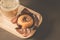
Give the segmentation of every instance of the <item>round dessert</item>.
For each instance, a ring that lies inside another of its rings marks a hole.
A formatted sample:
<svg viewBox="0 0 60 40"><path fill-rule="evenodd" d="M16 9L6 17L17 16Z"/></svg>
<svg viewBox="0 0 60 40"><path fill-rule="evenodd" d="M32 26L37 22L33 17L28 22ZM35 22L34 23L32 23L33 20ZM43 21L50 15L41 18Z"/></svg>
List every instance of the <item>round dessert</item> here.
<svg viewBox="0 0 60 40"><path fill-rule="evenodd" d="M17 21L18 24L23 26L21 27L24 28L24 29L32 26L33 25L33 21L32 17L31 17L28 15L23 15L19 17Z"/></svg>

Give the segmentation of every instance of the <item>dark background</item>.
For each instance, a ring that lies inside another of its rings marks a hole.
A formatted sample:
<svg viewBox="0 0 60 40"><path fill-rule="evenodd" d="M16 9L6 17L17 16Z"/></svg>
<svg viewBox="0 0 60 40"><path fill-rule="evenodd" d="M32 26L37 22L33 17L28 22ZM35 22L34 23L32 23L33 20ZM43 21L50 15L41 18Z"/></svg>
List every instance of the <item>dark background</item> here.
<svg viewBox="0 0 60 40"><path fill-rule="evenodd" d="M25 6L38 12L41 14L42 14L43 18L43 21L40 27L40 29L39 27L35 35L32 37L28 39L21 39L17 37L10 33L9 33L6 31L2 29L0 29L0 40L60 40L60 0L20 0L20 3Z"/></svg>

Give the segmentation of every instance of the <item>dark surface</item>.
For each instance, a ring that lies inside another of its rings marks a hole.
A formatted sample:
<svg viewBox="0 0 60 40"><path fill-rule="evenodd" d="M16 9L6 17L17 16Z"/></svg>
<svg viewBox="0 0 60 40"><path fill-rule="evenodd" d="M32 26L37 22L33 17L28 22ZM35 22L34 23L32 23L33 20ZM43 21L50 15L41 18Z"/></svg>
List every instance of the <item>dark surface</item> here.
<svg viewBox="0 0 60 40"><path fill-rule="evenodd" d="M26 40L60 40L60 1L58 0L20 0L22 5L23 5L36 11L42 14L43 18L43 21L40 27L37 31L36 33L32 38L28 39L23 39ZM0 30L0 40L24 40L22 39L21 39L5 31L1 29Z"/></svg>

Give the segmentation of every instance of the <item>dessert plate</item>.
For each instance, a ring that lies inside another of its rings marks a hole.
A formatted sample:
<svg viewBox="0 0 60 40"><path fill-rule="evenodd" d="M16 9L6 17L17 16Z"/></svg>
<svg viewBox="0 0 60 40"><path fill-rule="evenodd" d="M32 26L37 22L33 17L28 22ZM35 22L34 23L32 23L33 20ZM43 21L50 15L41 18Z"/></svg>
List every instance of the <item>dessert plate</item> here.
<svg viewBox="0 0 60 40"><path fill-rule="evenodd" d="M17 14L16 17L17 17L17 19L15 24L11 22L10 18L3 14L3 12L0 10L0 28L4 29L5 30L11 33L11 34L16 35L17 37L20 37L20 38L29 38L35 34L36 31L38 30L35 30L39 28L42 22L42 15L39 13L22 5L20 5L19 9ZM26 34L29 34L30 35L24 36L25 35L24 33L23 34L20 33L23 32L23 31L20 32L21 29L19 28L19 24L21 24L22 25L22 28L25 28L23 27L24 24L23 23L21 23L21 21L18 21L21 20L22 17L23 16L25 15L26 16L26 15L29 15L29 16L27 16L28 17L28 20L31 19L29 17L31 17L31 15L30 14L34 14L32 15L33 16L32 19L33 21L30 23L27 22L27 24L25 24L25 26L28 25L27 27L25 27L26 28L26 30L29 30ZM29 24L33 25L33 26L28 27L29 26ZM23 15L21 16L21 15ZM34 19L33 18L34 17ZM36 17L35 17L36 16ZM19 19L20 18L20 19ZM22 24L23 24L23 25ZM30 31L30 32L29 32ZM23 34L24 34L24 35Z"/></svg>

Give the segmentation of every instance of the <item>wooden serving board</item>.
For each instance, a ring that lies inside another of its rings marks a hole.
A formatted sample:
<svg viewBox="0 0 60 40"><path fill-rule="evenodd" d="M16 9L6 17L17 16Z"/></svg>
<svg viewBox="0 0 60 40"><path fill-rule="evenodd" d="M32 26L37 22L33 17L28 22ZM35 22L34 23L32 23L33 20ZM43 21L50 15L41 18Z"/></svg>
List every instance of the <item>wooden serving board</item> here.
<svg viewBox="0 0 60 40"><path fill-rule="evenodd" d="M36 31L37 30L33 30L31 34L27 37L24 37L15 30L17 29L14 29L18 26L15 24L11 23L10 19L9 21L10 18L3 14L3 13L0 9L0 28L1 28L17 36L17 37L24 38L28 38L33 35ZM20 5L18 14L17 15L20 13L21 13L21 12L24 8L28 9L31 13L33 13L37 15L40 21L39 25L40 23L41 25L42 20L42 17L39 13L32 10L24 6Z"/></svg>

